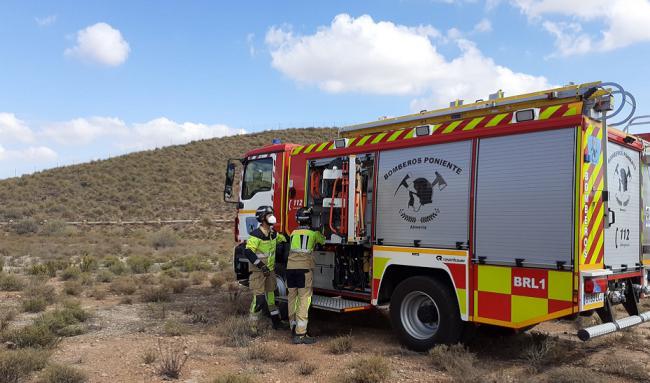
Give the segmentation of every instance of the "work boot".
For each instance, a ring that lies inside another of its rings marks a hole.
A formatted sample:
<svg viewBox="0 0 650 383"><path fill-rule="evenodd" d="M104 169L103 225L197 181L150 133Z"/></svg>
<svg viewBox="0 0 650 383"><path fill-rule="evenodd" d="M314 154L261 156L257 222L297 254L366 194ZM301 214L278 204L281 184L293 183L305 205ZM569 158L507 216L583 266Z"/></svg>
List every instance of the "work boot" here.
<svg viewBox="0 0 650 383"><path fill-rule="evenodd" d="M275 330L284 330L289 329L289 325L287 322L283 322L280 317L279 315L273 315L272 317L271 315L272 324L272 328Z"/></svg>
<svg viewBox="0 0 650 383"><path fill-rule="evenodd" d="M316 339L306 334L302 335L294 335L292 339L292 343L295 344L304 344L308 345L316 343Z"/></svg>

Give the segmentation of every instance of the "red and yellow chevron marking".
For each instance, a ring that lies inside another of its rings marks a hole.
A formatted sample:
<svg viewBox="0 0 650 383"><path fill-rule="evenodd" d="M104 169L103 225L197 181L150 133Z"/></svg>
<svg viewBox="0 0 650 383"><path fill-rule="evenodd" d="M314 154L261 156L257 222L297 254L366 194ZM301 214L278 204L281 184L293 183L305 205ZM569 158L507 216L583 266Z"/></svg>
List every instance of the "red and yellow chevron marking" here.
<svg viewBox="0 0 650 383"><path fill-rule="evenodd" d="M573 280L571 271L561 271L502 266L480 265L474 269L474 321L514 328L520 328L552 319L568 315L573 312Z"/></svg>
<svg viewBox="0 0 650 383"><path fill-rule="evenodd" d="M491 115L452 121L433 125L432 131L432 135L446 135L455 133L472 131L506 126L512 124L513 112L508 112ZM414 128L402 129L376 133L348 139L347 148L356 147L361 147L384 143L388 143L416 138ZM581 113L582 102L577 102L544 107L540 109L539 120L547 120L552 118L572 116ZM291 154L294 155L316 153L335 149L334 141L323 142L325 143L307 145L294 148Z"/></svg>
<svg viewBox="0 0 650 383"><path fill-rule="evenodd" d="M604 187L604 163L602 147L602 128L595 123L590 123L585 126L581 145L582 163L580 199L581 212L579 216L580 220L580 239L579 244L580 264L582 269L595 267L603 262L604 248L604 228L603 224L604 214L604 205L602 199L602 191ZM595 152L599 154L597 158L592 158Z"/></svg>

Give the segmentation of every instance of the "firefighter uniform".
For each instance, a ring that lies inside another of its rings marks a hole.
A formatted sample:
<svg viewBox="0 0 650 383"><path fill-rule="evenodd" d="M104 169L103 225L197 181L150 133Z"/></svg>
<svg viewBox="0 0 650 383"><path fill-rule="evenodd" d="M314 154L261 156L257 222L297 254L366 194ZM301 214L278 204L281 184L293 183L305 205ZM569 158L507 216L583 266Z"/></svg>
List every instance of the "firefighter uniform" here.
<svg viewBox="0 0 650 383"><path fill-rule="evenodd" d="M306 226L302 226L291 233L290 246L290 252L288 257L287 270L288 304L288 312L291 327L295 329L295 335L299 337L305 336L307 330L308 316L308 311L311 303L311 299L313 292L313 271L315 264L313 256L313 252L317 244L325 245L325 237L320 232L312 230Z"/></svg>
<svg viewBox="0 0 650 383"><path fill-rule="evenodd" d="M253 293L253 298L250 310L250 321L258 321L260 312L267 306L275 329L280 325L280 313L275 304L275 299L276 277L274 272L276 247L278 243L286 242L286 238L282 235L271 230L266 235L261 228L257 228L250 235L246 243L246 256L253 265L249 279L250 287Z"/></svg>

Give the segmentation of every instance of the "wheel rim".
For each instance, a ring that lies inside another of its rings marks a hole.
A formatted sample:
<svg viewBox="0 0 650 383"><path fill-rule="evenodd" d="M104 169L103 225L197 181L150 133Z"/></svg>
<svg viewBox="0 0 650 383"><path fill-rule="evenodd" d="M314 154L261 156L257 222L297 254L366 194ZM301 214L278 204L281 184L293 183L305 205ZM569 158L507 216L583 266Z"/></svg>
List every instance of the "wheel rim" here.
<svg viewBox="0 0 650 383"><path fill-rule="evenodd" d="M400 315L402 324L407 333L414 338L422 340L430 338L435 335L439 327L439 310L434 300L426 293L419 291L412 291L406 295L400 308Z"/></svg>

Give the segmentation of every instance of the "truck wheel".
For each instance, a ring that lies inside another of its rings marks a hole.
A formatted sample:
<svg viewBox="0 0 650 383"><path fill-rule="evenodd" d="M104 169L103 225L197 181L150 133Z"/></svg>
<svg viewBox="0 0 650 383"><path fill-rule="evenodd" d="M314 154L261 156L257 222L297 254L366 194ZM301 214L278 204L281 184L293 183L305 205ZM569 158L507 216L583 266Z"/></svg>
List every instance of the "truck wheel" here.
<svg viewBox="0 0 650 383"><path fill-rule="evenodd" d="M415 276L405 280L396 287L392 295L390 305L390 316L392 325L400 340L406 347L416 351L425 351L440 343L449 344L458 342L462 334L463 328L459 313L456 296L448 286L433 278L422 276Z"/></svg>
<svg viewBox="0 0 650 383"><path fill-rule="evenodd" d="M287 298L287 289L285 281L280 275L276 275L276 289L275 294L277 298L279 296ZM276 304L280 312L281 319L286 320L288 319L288 302L277 302L276 300Z"/></svg>

